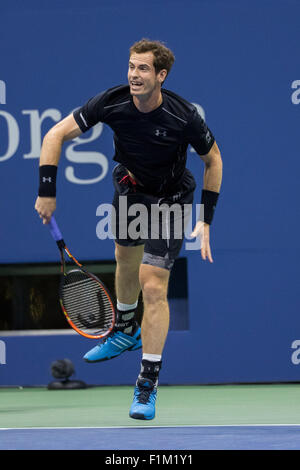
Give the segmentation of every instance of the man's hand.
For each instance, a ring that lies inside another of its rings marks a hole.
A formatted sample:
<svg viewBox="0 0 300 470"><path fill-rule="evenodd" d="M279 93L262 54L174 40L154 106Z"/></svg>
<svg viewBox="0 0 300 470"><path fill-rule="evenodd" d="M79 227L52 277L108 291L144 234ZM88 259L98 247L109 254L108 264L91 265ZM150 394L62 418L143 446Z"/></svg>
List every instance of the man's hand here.
<svg viewBox="0 0 300 470"><path fill-rule="evenodd" d="M52 215L56 208L56 198L54 197L38 197L35 204L35 208L43 222L43 224L48 224L50 221Z"/></svg>
<svg viewBox="0 0 300 470"><path fill-rule="evenodd" d="M200 238L201 248L201 255L203 260L204 260L208 259L212 264L213 262L210 246L210 239L209 235L210 225L207 224L202 221L198 221L192 233L191 232L191 237L198 237Z"/></svg>

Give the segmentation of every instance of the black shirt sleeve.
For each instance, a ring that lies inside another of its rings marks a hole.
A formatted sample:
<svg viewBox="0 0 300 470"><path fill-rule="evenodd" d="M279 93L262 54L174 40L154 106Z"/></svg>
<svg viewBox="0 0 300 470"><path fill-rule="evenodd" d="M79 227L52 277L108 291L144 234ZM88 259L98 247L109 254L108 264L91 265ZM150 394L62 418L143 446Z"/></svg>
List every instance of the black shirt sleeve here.
<svg viewBox="0 0 300 470"><path fill-rule="evenodd" d="M104 107L106 99L106 92L102 92L97 95L89 100L82 106L76 109L73 113L74 118L82 132L86 132L92 127L103 120L103 115Z"/></svg>
<svg viewBox="0 0 300 470"><path fill-rule="evenodd" d="M192 146L199 155L203 155L207 154L210 150L215 140L214 136L198 112L196 108L192 112L190 119L189 119L184 132L186 141L187 143L192 145Z"/></svg>

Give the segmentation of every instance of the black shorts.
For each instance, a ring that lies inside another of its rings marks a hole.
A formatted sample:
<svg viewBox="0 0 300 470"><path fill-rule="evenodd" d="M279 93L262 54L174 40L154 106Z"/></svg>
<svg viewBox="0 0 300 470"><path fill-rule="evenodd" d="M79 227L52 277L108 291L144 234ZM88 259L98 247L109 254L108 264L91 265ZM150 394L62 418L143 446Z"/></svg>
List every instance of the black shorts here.
<svg viewBox="0 0 300 470"><path fill-rule="evenodd" d="M144 254L142 263L156 266L170 270L181 249L184 238L184 232L191 213L194 193L196 183L190 171L186 169L182 182L173 195L165 197L155 196L143 192L143 188L135 184L129 176L125 167L119 164L113 169L113 181L115 189L113 204L115 210L112 215L112 230L116 243L122 246L133 246L144 245Z"/></svg>

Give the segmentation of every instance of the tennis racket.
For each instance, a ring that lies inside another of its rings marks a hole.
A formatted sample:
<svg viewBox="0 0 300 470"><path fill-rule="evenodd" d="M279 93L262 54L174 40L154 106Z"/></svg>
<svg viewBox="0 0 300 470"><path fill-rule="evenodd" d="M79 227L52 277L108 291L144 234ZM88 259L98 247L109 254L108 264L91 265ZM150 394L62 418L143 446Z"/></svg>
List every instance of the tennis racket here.
<svg viewBox="0 0 300 470"><path fill-rule="evenodd" d="M96 339L104 338L112 331L115 321L115 309L109 293L107 289L101 281L93 274L85 270L70 252L66 246L59 228L53 215L49 223L50 233L56 242L60 252L61 260L61 276L59 290L59 299L62 310L70 326L78 333L85 337ZM68 257L67 261L72 263L72 269L66 266L65 252Z"/></svg>

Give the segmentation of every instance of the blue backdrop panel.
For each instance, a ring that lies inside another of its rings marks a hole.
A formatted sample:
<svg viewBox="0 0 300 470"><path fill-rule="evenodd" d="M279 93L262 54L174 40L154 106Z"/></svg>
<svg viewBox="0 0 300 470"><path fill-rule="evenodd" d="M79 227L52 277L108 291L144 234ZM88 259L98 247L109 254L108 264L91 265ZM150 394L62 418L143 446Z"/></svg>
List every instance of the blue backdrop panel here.
<svg viewBox="0 0 300 470"><path fill-rule="evenodd" d="M38 161L42 138L51 126L101 90L126 82L128 51L131 44L142 37L160 39L175 51L176 63L164 85L197 105L217 139L224 162L224 177L222 191L211 232L214 263L210 265L202 261L199 251L189 250L185 242L181 253L188 261L189 311L189 332L170 332L165 353L167 364L162 374L166 381L222 382L299 380L299 365L291 360L291 344L299 338L299 298L298 294L299 234L298 200L300 83L299 70L299 25L300 3L296 0L244 0L212 1L190 0L184 3L176 0L132 2L110 1L20 1L13 0L1 5L0 50L0 178L1 198L0 263L50 262L58 259L55 245L34 211L38 182ZM83 260L114 259L113 241L98 239L99 205L111 202L112 192L111 178L113 150L112 133L107 127L99 125L81 138L64 145L59 166L57 219L71 249ZM187 164L197 178L196 202L200 200L204 164L190 148ZM83 338L71 338L77 357L88 348ZM0 367L7 380L13 381L9 361ZM109 379L118 367L113 362L103 368ZM182 351L191 358L190 368L183 367ZM39 381L40 377L32 374L31 381ZM28 348L31 340L27 339L23 346ZM177 378L178 363L182 373Z"/></svg>

